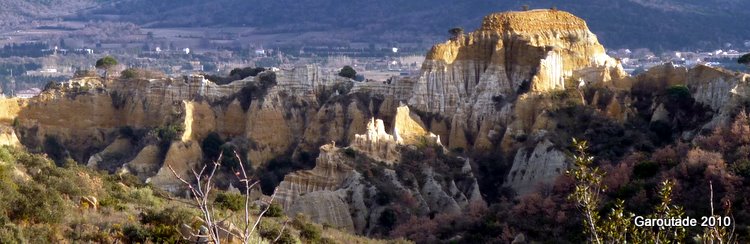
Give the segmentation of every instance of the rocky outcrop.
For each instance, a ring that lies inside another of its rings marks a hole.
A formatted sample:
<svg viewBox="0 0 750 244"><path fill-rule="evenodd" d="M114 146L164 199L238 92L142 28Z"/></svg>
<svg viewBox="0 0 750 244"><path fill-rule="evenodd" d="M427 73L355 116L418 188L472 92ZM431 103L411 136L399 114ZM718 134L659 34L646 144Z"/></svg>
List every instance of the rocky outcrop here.
<svg viewBox="0 0 750 244"><path fill-rule="evenodd" d="M479 191L478 184L474 177L468 159L460 171L467 177L460 181L456 181L436 172L430 167L423 168L419 174L424 176L422 184L415 186L406 183L398 175L394 169L386 168L377 168L367 174L379 174L378 179L365 176L356 168L361 167L365 168L376 167L379 161L366 151L354 156L346 154L344 150L330 144L321 147L321 153L316 162L316 167L311 170L294 172L286 176L277 189L276 198L290 216L301 213L311 217L315 222L324 223L361 234L366 234L378 228L380 215L393 204L402 204L401 202L391 203L391 201L400 201L404 199L412 199L409 206L400 206L404 208L414 208L415 214L426 215L432 212L447 213L460 213L465 210L472 204L483 204L484 201ZM399 194L394 196L387 195L393 193Z"/></svg>
<svg viewBox="0 0 750 244"><path fill-rule="evenodd" d="M86 165L91 168L108 169L108 165L104 165L102 164L118 163L110 161L117 161L119 158L126 157L131 154L134 149L132 143L130 139L122 138L118 138L112 143L100 152L95 154L90 157Z"/></svg>
<svg viewBox="0 0 750 244"><path fill-rule="evenodd" d="M532 191L540 184L546 183L548 184L552 182L568 168L566 155L555 147L553 143L548 140L544 140L536 145L533 149L529 148L525 148L518 151L514 159L512 167L506 179L505 185L514 189L519 194L524 194Z"/></svg>
<svg viewBox="0 0 750 244"><path fill-rule="evenodd" d="M639 92L663 91L672 86L679 85L686 85L688 69L684 67L678 67L671 63L655 66L647 71L636 76L637 82L633 89Z"/></svg>
<svg viewBox="0 0 750 244"><path fill-rule="evenodd" d="M277 188L276 194L276 198L288 213L303 213L312 217L314 221L321 223L326 223L349 230L353 230L354 226L347 206L341 204L344 196L332 192L342 187L342 183L354 174L353 167L346 163L345 156L333 145L324 145L320 150L320 154L316 161L316 166L312 170L295 172L286 176ZM312 202L325 203L330 204L325 206L307 206L305 205ZM308 195L314 193L314 195Z"/></svg>
<svg viewBox="0 0 750 244"><path fill-rule="evenodd" d="M145 180L155 175L161 167L162 163L159 153L159 148L154 145L148 145L139 151L133 159L125 164L119 173L129 173L138 176L141 180Z"/></svg>
<svg viewBox="0 0 750 244"><path fill-rule="evenodd" d="M708 106L715 110L721 109L730 99L734 95L745 96L749 94L740 94L737 89L739 85L747 86L748 74L741 74L719 68L710 67L708 66L700 65L688 70L686 82L692 93L694 98L699 102Z"/></svg>
<svg viewBox="0 0 750 244"><path fill-rule="evenodd" d="M199 172L202 164L202 154L199 143L191 141L187 142L181 142L177 141L172 143L167 154L162 166L158 170L154 176L147 179L146 182L152 184L172 193L181 193L181 191L185 189L185 186L180 182L169 168L170 165L178 175L184 179L191 181L195 179L193 171Z"/></svg>
<svg viewBox="0 0 750 244"><path fill-rule="evenodd" d="M368 124L366 133L361 135L356 135L352 147L369 155L373 158L390 164L397 163L400 159L400 155L397 151L397 141L393 136L386 133L383 121L379 119L377 121L373 118Z"/></svg>
<svg viewBox="0 0 750 244"><path fill-rule="evenodd" d="M605 55L603 47L598 43L596 36L589 31L584 21L567 12L552 10L535 10L522 12L508 12L493 14L485 17L481 27L476 31L435 46L427 55L420 80L415 85L414 94L409 103L420 110L452 114L468 103L476 103L469 98L502 95L511 96L525 89L540 92L564 89L566 85L566 78L572 76L574 71L593 66L616 66L617 62ZM485 88L480 91L477 87Z"/></svg>
<svg viewBox="0 0 750 244"><path fill-rule="evenodd" d="M395 117L394 128L394 135L397 142L403 144L413 145L426 143L427 138L430 137L434 138L435 142L439 142L439 137L431 133L426 130L424 124L418 116L410 112L409 106L399 106Z"/></svg>
<svg viewBox="0 0 750 244"><path fill-rule="evenodd" d="M17 137L15 132L13 128L8 126L0 125L0 146L21 146L21 144Z"/></svg>
<svg viewBox="0 0 750 244"><path fill-rule="evenodd" d="M288 209L289 216L295 216L299 213L309 216L311 220L317 223L326 224L346 231L353 232L355 227L351 214L350 216L349 206L344 200L339 192L331 191L314 191L298 197L292 205Z"/></svg>

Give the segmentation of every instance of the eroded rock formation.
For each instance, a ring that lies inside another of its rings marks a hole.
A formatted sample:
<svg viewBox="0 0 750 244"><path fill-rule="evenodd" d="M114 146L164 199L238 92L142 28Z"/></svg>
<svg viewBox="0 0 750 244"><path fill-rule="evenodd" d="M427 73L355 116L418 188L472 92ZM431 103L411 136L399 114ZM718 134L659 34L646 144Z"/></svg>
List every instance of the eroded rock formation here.
<svg viewBox="0 0 750 244"><path fill-rule="evenodd" d="M566 12L553 10L533 10L492 14L486 17L478 30L434 46L428 53L419 76L376 82L356 82L325 72L313 65L267 72L225 85L217 85L198 76L182 79L136 80L102 80L98 78L76 78L29 100L0 98L0 145L22 145L37 151L52 149L60 155L69 155L78 162L120 173L130 173L157 186L176 193L182 193L181 186L166 165L170 165L185 178L192 168L201 167L207 159L201 145L203 140L215 132L226 145L236 146L254 168L263 168L267 162L277 158L319 154L314 169L287 174L278 188L278 198L289 213L305 213L317 221L361 233L371 233L388 204L373 204L375 196L390 189L413 201L415 214L464 211L470 203L483 201L473 173L470 157L459 171L468 177L458 180L430 164L414 164L414 159L404 160L403 148L418 152L413 155L440 154L445 162L458 156L497 155L498 164L507 161L509 168L506 175L498 175L507 186L522 194L532 191L537 185L549 183L568 166L565 154L571 136L596 136L597 130L577 127L597 117L605 132L634 120L661 126L685 122L696 124L697 128L680 128L688 141L697 130L723 124L750 99L749 75L706 66L699 66L689 69L669 64L658 66L636 77L627 76L617 60L608 57L583 20ZM693 99L711 122L700 119L679 120L681 105L692 106ZM667 92L679 84L687 87L690 98L675 105ZM452 153L430 151L434 142L447 146ZM409 173L417 176L415 181L406 180L402 166L414 166ZM363 166L383 168L367 170Z"/></svg>

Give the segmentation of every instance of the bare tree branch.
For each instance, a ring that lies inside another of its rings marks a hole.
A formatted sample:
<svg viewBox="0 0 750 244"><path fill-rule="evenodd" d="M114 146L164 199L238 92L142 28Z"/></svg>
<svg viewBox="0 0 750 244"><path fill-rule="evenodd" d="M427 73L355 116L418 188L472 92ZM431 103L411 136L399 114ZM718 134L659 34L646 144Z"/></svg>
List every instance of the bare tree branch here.
<svg viewBox="0 0 750 244"><path fill-rule="evenodd" d="M198 172L194 169L190 170L194 177L196 183L190 183L179 175L171 165L167 165L170 170L190 191L195 205L201 212L202 218L198 218L204 223L205 228L208 233L199 232L198 234L190 233L193 237L203 238L207 238L210 243L219 244L222 232L226 232L228 236L236 237L242 240L242 243L250 243L250 238L257 228L266 212L268 212L275 197L276 190L271 196L267 203L267 205L259 214L255 220L251 221L250 206L251 208L250 194L253 188L259 187L259 181L251 181L238 152L234 151L234 155L237 159L240 165L240 172L235 172L236 178L245 186L244 193L245 197L244 210L244 227L241 234L232 232L232 228L227 229L220 225L233 217L230 215L222 220L217 222L214 218L215 214L215 209L209 199L209 194L214 187L213 182L215 176L224 156L223 151L219 156L217 160L213 162L213 169L207 169L208 165L204 165ZM284 224L282 231L286 228L288 220ZM274 241L278 240L282 236L280 234Z"/></svg>

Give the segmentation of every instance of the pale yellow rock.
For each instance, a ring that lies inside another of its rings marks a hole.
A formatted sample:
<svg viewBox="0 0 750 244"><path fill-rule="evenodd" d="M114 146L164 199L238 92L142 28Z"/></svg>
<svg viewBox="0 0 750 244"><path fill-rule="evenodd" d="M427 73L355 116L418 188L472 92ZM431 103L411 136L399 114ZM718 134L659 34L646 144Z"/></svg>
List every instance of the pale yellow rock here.
<svg viewBox="0 0 750 244"><path fill-rule="evenodd" d="M199 173L202 166L202 154L200 146L197 142L184 142L176 141L171 144L163 165L153 177L147 179L147 183L150 183L160 188L176 194L187 188L178 179L168 167L170 164L177 174L184 179L190 182L196 181L192 173L192 169Z"/></svg>
<svg viewBox="0 0 750 244"><path fill-rule="evenodd" d="M397 163L400 159L400 155L397 150L397 139L385 132L385 127L383 121L379 119L377 121L373 118L368 124L366 133L361 135L356 135L352 147L357 150L365 153L372 158L381 161L391 164Z"/></svg>
<svg viewBox="0 0 750 244"><path fill-rule="evenodd" d="M155 145L148 145L141 150L136 156L136 157L129 162L125 164L125 167L129 169L129 171L143 180L156 174L159 169L161 163L161 159L159 157L159 148Z"/></svg>
<svg viewBox="0 0 750 244"><path fill-rule="evenodd" d="M401 144L417 145L425 142L425 137L429 136L430 133L426 130L424 124L418 116L410 112L409 107L405 105L397 108L397 111L394 124L394 134L396 141Z"/></svg>
<svg viewBox="0 0 750 244"><path fill-rule="evenodd" d="M183 101L185 108L184 126L185 130L181 138L183 142L194 140L198 141L203 139L210 133L216 131L216 117L215 113L211 108L209 104L203 102Z"/></svg>
<svg viewBox="0 0 750 244"><path fill-rule="evenodd" d="M228 106L224 107L214 108L216 109L220 109L220 111L216 113L216 124L215 128L219 134L224 135L230 137L243 136L245 129L245 120L247 117L246 113L243 111L239 101L233 100Z"/></svg>
<svg viewBox="0 0 750 244"><path fill-rule="evenodd" d="M246 121L246 126L247 130L245 136L252 141L257 143L257 147L249 149L248 158L254 165L260 165L260 163L270 160L286 151L289 146L294 142L294 135L290 126L284 118L284 111L273 106L263 107L264 108L253 107L248 113L248 117Z"/></svg>
<svg viewBox="0 0 750 244"><path fill-rule="evenodd" d="M13 128L13 127L2 125L0 125L0 146L11 146L16 147L21 146L21 144Z"/></svg>
<svg viewBox="0 0 750 244"><path fill-rule="evenodd" d="M609 71L604 73L621 78L625 74L618 62L606 55L605 50L583 20L567 12L554 10L532 10L532 11L496 13L485 17L482 26L478 30L433 47L427 55L420 78L414 88L414 95L408 103L421 111L440 112L450 114L466 103L478 103L468 99L472 97L488 100L494 95L503 94L510 96L514 95L524 82L528 82L532 91L543 92L564 89L576 71L593 67ZM607 82L615 78L609 77Z"/></svg>
<svg viewBox="0 0 750 244"><path fill-rule="evenodd" d="M114 154L118 154L124 156L128 155L133 149L133 145L130 139L124 138L118 138L104 149L100 152L95 154L90 157L87 163L87 166L95 169L98 167L99 163L103 161L107 157Z"/></svg>
<svg viewBox="0 0 750 244"><path fill-rule="evenodd" d="M678 67L671 63L661 64L663 65L654 66L647 71L636 76L636 85L632 88L650 92L655 92L662 91L672 86L679 85L687 85L687 77L688 69L684 67Z"/></svg>
<svg viewBox="0 0 750 244"><path fill-rule="evenodd" d="M8 98L0 97L0 124L11 126L13 122L18 116L21 109L25 107L27 100L16 98Z"/></svg>

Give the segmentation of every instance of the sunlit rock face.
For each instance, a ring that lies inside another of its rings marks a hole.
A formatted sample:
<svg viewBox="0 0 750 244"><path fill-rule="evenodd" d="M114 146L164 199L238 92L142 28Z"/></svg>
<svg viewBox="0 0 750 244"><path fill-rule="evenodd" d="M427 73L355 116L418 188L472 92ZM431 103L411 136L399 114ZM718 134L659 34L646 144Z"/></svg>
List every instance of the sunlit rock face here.
<svg viewBox="0 0 750 244"><path fill-rule="evenodd" d="M391 164L398 162L400 159L400 155L397 151L397 140L390 134L386 133L384 124L382 120L373 118L367 125L367 130L365 134L357 135L355 136L355 140L352 147L360 151L366 152L375 159Z"/></svg>
<svg viewBox="0 0 750 244"><path fill-rule="evenodd" d="M506 12L486 16L479 30L455 38L445 43L434 46L428 54L422 70L422 76L415 87L414 95L409 103L422 111L452 113L469 103L476 103L471 97L491 98L491 96L481 96L485 93L495 95L514 95L521 89L543 92L564 89L566 85L566 78L572 76L573 72L584 68L602 66L617 66L617 62L606 55L603 47L599 44L595 35L591 33L583 20L566 12L551 10L535 10L522 12Z"/></svg>
<svg viewBox="0 0 750 244"><path fill-rule="evenodd" d="M717 126L725 125L729 123L740 107L746 106L750 98L750 75L731 71L719 68L700 65L691 69L687 72L686 83L694 99L698 102L703 104L712 110L717 113L710 122L704 126L704 129L711 129Z"/></svg>
<svg viewBox="0 0 750 244"><path fill-rule="evenodd" d="M614 89L629 90L634 80L623 70L619 62L605 54L605 50L583 20L567 12L554 10L532 10L520 12L507 12L492 14L484 18L482 26L476 31L455 37L444 43L436 45L428 52L419 77L413 89L413 95L407 102L414 110L438 114L448 118L447 133L436 132L443 137L443 143L450 148L471 148L483 151L491 150L512 124L517 124L514 110L520 95L528 93L539 94L558 92L576 88L582 84L586 86L594 85ZM622 118L624 97L609 111ZM431 130L433 125L427 125Z"/></svg>
<svg viewBox="0 0 750 244"><path fill-rule="evenodd" d="M687 85L691 90L696 101L707 105L713 109L718 110L728 102L732 95L746 96L749 94L743 94L742 89L736 89L740 86L747 86L747 75L738 74L727 70L701 65L689 70L687 74Z"/></svg>
<svg viewBox="0 0 750 244"><path fill-rule="evenodd" d="M419 117L410 111L409 107L404 105L397 108L394 124L394 132L395 140L400 144L411 145L415 145L429 143L435 143L440 144L440 137L430 132L428 132L424 124Z"/></svg>
<svg viewBox="0 0 750 244"><path fill-rule="evenodd" d="M632 89L635 91L641 91L645 92L650 91L661 91L676 85L686 85L688 69L684 67L675 66L675 65L671 63L658 65L651 68L647 71L636 76L637 82Z"/></svg>
<svg viewBox="0 0 750 244"><path fill-rule="evenodd" d="M0 146L21 146L20 142L17 137L13 128L12 127L0 125Z"/></svg>

